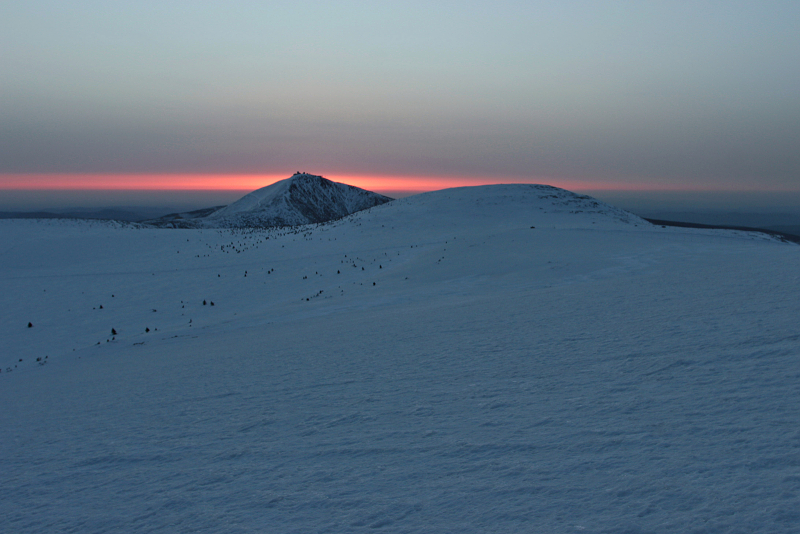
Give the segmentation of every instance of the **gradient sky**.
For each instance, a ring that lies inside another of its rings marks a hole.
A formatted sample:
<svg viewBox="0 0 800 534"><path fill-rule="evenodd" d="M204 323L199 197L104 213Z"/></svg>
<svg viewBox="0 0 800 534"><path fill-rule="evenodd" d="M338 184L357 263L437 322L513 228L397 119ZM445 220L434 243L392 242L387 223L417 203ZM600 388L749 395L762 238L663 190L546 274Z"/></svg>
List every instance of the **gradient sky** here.
<svg viewBox="0 0 800 534"><path fill-rule="evenodd" d="M800 191L800 2L789 1L471 2L364 2L46 1L0 1L0 188L193 188L244 189L257 187L301 170L364 186L423 188L438 185L528 181L577 188L772 190Z"/></svg>

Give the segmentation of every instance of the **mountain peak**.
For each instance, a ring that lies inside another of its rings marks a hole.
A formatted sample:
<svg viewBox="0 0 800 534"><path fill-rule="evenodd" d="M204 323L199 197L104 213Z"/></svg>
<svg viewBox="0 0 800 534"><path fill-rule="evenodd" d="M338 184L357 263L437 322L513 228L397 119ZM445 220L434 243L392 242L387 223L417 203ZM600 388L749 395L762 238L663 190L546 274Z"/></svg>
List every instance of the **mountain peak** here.
<svg viewBox="0 0 800 534"><path fill-rule="evenodd" d="M321 176L305 173L296 173L291 177L251 192L232 204L216 211L203 219L203 226L239 227L244 226L291 226L314 223L319 223L340 218L353 213L388 202L393 199L363 189L329 180Z"/></svg>

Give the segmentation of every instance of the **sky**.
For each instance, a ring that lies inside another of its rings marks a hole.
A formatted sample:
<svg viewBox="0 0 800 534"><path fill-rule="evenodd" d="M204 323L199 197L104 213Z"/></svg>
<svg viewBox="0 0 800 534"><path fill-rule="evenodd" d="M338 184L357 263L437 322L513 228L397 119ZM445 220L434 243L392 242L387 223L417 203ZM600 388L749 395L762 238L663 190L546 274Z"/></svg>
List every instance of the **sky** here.
<svg viewBox="0 0 800 534"><path fill-rule="evenodd" d="M50 1L0 2L0 194L26 190L253 190L301 170L378 191L425 190L461 185L520 182L546 183L574 190L800 192L800 2L756 1L581 2L509 1L477 2L360 2Z"/></svg>

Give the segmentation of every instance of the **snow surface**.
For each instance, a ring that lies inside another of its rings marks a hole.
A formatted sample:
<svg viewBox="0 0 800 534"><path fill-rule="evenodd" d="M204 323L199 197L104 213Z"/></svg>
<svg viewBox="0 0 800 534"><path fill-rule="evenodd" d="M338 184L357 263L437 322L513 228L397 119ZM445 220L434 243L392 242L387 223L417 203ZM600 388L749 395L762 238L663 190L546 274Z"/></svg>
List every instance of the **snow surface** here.
<svg viewBox="0 0 800 534"><path fill-rule="evenodd" d="M595 200L545 186L508 185L445 190L394 201L328 224L280 230L163 230L110 223L55 220L0 220L0 366L0 532L798 532L800 521L800 248L755 233L658 227Z"/></svg>

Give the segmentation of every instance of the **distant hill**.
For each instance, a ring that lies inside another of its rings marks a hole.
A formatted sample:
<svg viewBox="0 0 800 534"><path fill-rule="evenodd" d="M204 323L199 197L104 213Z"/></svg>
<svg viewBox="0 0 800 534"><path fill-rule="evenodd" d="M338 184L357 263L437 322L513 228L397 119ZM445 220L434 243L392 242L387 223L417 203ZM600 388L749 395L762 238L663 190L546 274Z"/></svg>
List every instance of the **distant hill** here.
<svg viewBox="0 0 800 534"><path fill-rule="evenodd" d="M41 211L17 212L4 211L0 212L0 219L87 219L112 220L134 222L159 216L167 211L167 209L142 206L144 207L106 208L77 208Z"/></svg>
<svg viewBox="0 0 800 534"><path fill-rule="evenodd" d="M645 220L655 225L680 227L685 228L716 229L745 231L762 233L770 235L783 241L796 243L800 244L800 233L797 234L775 228L755 228L742 226L724 225L716 225L693 223L655 219L645 218ZM792 228L800 231L800 227L785 227Z"/></svg>
<svg viewBox="0 0 800 534"><path fill-rule="evenodd" d="M155 219L143 221L144 224L162 227L173 227L178 228L183 227L192 228L196 227L196 221L205 217L225 207L226 206L215 206L217 207L206 208L185 212L171 213Z"/></svg>
<svg viewBox="0 0 800 534"><path fill-rule="evenodd" d="M800 225L778 225L776 226L770 226L764 228L781 233L796 236L800 239Z"/></svg>

